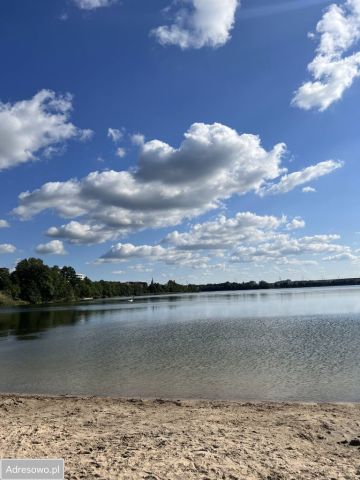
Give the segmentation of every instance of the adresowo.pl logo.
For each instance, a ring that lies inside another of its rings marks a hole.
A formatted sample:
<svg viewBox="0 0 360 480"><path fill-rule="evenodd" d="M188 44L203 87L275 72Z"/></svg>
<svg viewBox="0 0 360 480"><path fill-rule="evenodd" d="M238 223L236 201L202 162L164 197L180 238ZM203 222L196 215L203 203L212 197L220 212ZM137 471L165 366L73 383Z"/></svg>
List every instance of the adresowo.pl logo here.
<svg viewBox="0 0 360 480"><path fill-rule="evenodd" d="M64 480L64 459L1 459L0 480Z"/></svg>

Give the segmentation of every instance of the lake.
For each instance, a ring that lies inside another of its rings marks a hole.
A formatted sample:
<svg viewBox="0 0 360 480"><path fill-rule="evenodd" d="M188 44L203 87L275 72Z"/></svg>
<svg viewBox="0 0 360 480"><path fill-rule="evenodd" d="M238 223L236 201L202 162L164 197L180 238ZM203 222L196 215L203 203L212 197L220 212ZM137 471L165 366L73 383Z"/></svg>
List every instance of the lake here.
<svg viewBox="0 0 360 480"><path fill-rule="evenodd" d="M139 298L130 303L123 299L117 299L62 306L0 309L0 392L57 394L85 394L102 396L192 398L287 401L360 401L360 287L355 287L208 293Z"/></svg>

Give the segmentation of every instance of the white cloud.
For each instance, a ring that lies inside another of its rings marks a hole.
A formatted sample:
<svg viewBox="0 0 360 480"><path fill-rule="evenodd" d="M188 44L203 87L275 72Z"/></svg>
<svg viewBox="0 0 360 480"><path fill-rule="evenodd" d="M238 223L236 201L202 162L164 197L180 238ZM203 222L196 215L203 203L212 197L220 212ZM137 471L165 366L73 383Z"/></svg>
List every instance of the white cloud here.
<svg viewBox="0 0 360 480"><path fill-rule="evenodd" d="M317 255L326 253L330 253L334 254L343 253L350 251L349 247L334 242L341 238L337 235L318 235L302 237L298 238L290 236L289 234L279 233L270 237L265 241L254 245L250 245L241 246L235 250L233 257L233 261L246 262L259 262L263 263L272 260L287 258L294 256L298 257L305 255Z"/></svg>
<svg viewBox="0 0 360 480"><path fill-rule="evenodd" d="M136 133L136 134L131 135L131 140L134 145L141 146L145 143L145 137L144 135L140 133Z"/></svg>
<svg viewBox="0 0 360 480"><path fill-rule="evenodd" d="M136 264L138 265L133 265L129 267L132 270L136 272L143 273L149 273L153 272L153 268L151 268L141 264Z"/></svg>
<svg viewBox="0 0 360 480"><path fill-rule="evenodd" d="M316 266L318 265L318 261L314 260L309 260L294 258L281 257L281 258L275 260L275 264L278 265L300 266Z"/></svg>
<svg viewBox="0 0 360 480"><path fill-rule="evenodd" d="M159 140L154 140L144 143L141 149L138 169L135 176L142 182L155 182L160 181L168 185L180 186L198 188L198 181L204 182L209 189L218 191L221 196L230 196L230 192L235 193L243 193L260 188L265 179L277 178L283 170L280 165L285 149L285 144L279 143L269 152L263 148L259 137L251 134L238 134L235 130L218 123L210 125L195 122L185 134L185 138L179 148L177 149Z"/></svg>
<svg viewBox="0 0 360 480"><path fill-rule="evenodd" d="M360 257L357 256L350 252L343 252L345 253L340 253L335 255L329 256L324 258L325 261L349 261L356 262L360 260Z"/></svg>
<svg viewBox="0 0 360 480"><path fill-rule="evenodd" d="M49 254L60 255L66 255L67 253L64 248L64 246L62 242L58 240L54 240L44 244L39 244L35 249L36 253L45 255Z"/></svg>
<svg viewBox="0 0 360 480"><path fill-rule="evenodd" d="M297 217L289 221L286 217L260 216L250 212L237 213L234 218L219 217L215 220L194 225L188 232L179 233L175 231L167 235L162 243L172 249L183 250L191 252L200 251L204 254L212 253L212 258L217 256L228 262L238 261L246 263L251 262L266 262L272 260L282 264L304 264L316 261L302 258L305 255L318 255L326 253L336 254L350 252L350 247L335 243L341 238L337 235L320 235L297 237L287 231L300 229L306 227L303 218Z"/></svg>
<svg viewBox="0 0 360 480"><path fill-rule="evenodd" d="M47 236L64 239L73 244L86 244L88 245L101 243L116 238L115 232L107 231L103 226L83 224L76 221L72 221L59 227L51 227L46 232Z"/></svg>
<svg viewBox="0 0 360 480"><path fill-rule="evenodd" d="M177 265L186 266L194 268L203 268L207 267L207 259L191 252L178 251L174 248L165 248L159 245L152 246L148 245L144 245L136 246L130 243L125 244L119 243L115 245L96 262L99 263L113 263L124 262L135 259L147 259L153 262L163 262L168 265Z"/></svg>
<svg viewBox="0 0 360 480"><path fill-rule="evenodd" d="M305 226L306 225L304 220L300 217L296 217L293 219L288 223L287 222L286 229L289 230L295 230L304 228Z"/></svg>
<svg viewBox="0 0 360 480"><path fill-rule="evenodd" d="M234 259L248 262L258 260L265 261L271 258L282 259L290 255L300 256L306 254L314 254L326 252L341 252L348 251L349 247L332 243L341 238L337 235L323 235L307 236L298 238L290 235L286 230L296 230L305 227L305 221L297 216L289 222L287 217L259 216L249 212L239 213L233 218L220 217L214 221L198 224L192 227L189 232L181 233L176 231L167 235L163 243L181 250L223 250Z"/></svg>
<svg viewBox="0 0 360 480"><path fill-rule="evenodd" d="M343 166L343 162L339 161L329 160L308 167L300 171L289 174L285 174L278 183L266 186L262 190L262 195L277 194L281 194L286 193L292 190L296 187L305 183L315 180L336 170Z"/></svg>
<svg viewBox="0 0 360 480"><path fill-rule="evenodd" d="M120 158L124 158L126 155L126 150L124 148L118 147L116 151L116 155Z"/></svg>
<svg viewBox="0 0 360 480"><path fill-rule="evenodd" d="M0 228L7 228L9 227L9 223L6 220L0 219Z"/></svg>
<svg viewBox="0 0 360 480"><path fill-rule="evenodd" d="M185 219L193 218L209 210L219 208L223 201L235 195L241 195L251 192L261 195L265 193L282 193L308 180L329 172L336 167L335 163L327 162L305 169L296 179L289 173L287 181L284 176L276 186L270 183L287 171L281 166L286 146L280 142L268 151L263 148L259 137L251 134L240 134L228 127L217 123L210 125L199 123L191 125L179 147L175 148L159 140L145 142L139 146L140 153L137 167L124 171L96 171L81 179L73 179L63 182L49 182L33 192L22 192L19 197L19 205L13 212L25 220L47 209L51 209L63 217L71 219L83 217L84 221L51 228L47 235L69 240L74 243L91 243L104 241L146 228L157 228L179 224Z"/></svg>
<svg viewBox="0 0 360 480"><path fill-rule="evenodd" d="M268 238L269 232L276 230L280 227L286 225L287 221L286 217L264 216L259 216L250 212L237 213L234 218L226 218L223 214L215 220L193 225L189 232L181 233L175 231L167 235L162 243L171 245L180 250L223 250L229 248L233 248L239 243L260 241Z"/></svg>
<svg viewBox="0 0 360 480"><path fill-rule="evenodd" d="M183 49L194 48L201 48L205 46L214 47L219 47L225 44L230 38L230 33L233 27L235 20L235 14L240 1L236 0L178 0L166 11L173 13L174 17L173 23L169 26L161 26L153 30L152 33L161 45L176 45ZM177 11L172 12L174 7Z"/></svg>
<svg viewBox="0 0 360 480"><path fill-rule="evenodd" d="M89 140L94 136L94 132L90 129L84 129L78 131L79 136L79 140L84 142Z"/></svg>
<svg viewBox="0 0 360 480"><path fill-rule="evenodd" d="M122 129L109 128L108 131L108 138L109 138L115 143L116 143L122 140L124 136L124 130Z"/></svg>
<svg viewBox="0 0 360 480"><path fill-rule="evenodd" d="M106 7L108 7L118 1L116 0L74 0L75 4L81 9L88 10L92 10L97 8Z"/></svg>
<svg viewBox="0 0 360 480"><path fill-rule="evenodd" d="M312 187L308 186L303 188L302 187L302 192L305 193L315 193L316 191L316 189Z"/></svg>
<svg viewBox="0 0 360 480"><path fill-rule="evenodd" d="M98 233L102 226L107 235L109 231L121 233L150 227L155 228L179 223L185 218L189 218L219 206L221 201L235 194L242 194L259 189L265 181L278 177L284 169L280 166L285 146L281 144L276 145L271 151L267 151L261 146L260 139L255 135L239 134L234 130L221 124L206 125L202 124L194 124L185 135L185 139L178 149L158 140L147 142L141 145L138 166L136 170L93 172L81 180L74 179L64 182L51 182L32 192L24 192L19 196L20 206L14 211L23 218L28 218L47 209L53 209L66 218L86 217L85 224ZM74 225L69 229L74 230Z"/></svg>
<svg viewBox="0 0 360 480"><path fill-rule="evenodd" d="M20 101L13 104L7 103L0 103L0 170L6 169L27 162L36 160L38 155L49 156L63 146L65 141L76 138L83 140L89 138L91 130L81 130L68 121L72 107L72 99L70 95L57 95L53 92L48 90L42 90L29 100Z"/></svg>
<svg viewBox="0 0 360 480"><path fill-rule="evenodd" d="M16 251L16 247L14 245L10 244L0 244L0 254L5 254L14 253Z"/></svg>
<svg viewBox="0 0 360 480"><path fill-rule="evenodd" d="M143 261L142 267L157 262L184 267L209 270L230 268L237 263L263 265L268 262L274 265L301 266L312 266L317 265L317 261L325 254L333 256L352 255L350 247L339 243L340 237L335 235L296 236L288 231L305 227L305 223L299 216L289 221L286 217L260 216L250 212L237 213L233 218L227 218L222 215L214 220L194 225L186 232L175 231L167 235L161 243L156 245L138 245L119 243L115 245L99 259L97 263L123 263L139 260Z"/></svg>
<svg viewBox="0 0 360 480"><path fill-rule="evenodd" d="M316 28L317 32L320 36L320 40L314 60L308 65L308 69L314 80L304 83L297 91L293 99L293 105L306 110L314 108L324 112L332 103L341 99L344 93L352 84L355 78L360 75L360 52L349 53L346 57L347 52L358 43L360 36L360 0L346 0L342 6L333 3L326 11Z"/></svg>

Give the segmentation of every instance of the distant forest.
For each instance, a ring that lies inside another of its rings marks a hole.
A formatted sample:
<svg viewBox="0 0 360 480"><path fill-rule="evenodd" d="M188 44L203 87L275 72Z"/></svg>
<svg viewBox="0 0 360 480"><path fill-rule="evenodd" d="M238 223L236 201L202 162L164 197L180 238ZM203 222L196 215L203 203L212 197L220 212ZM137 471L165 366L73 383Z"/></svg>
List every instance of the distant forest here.
<svg viewBox="0 0 360 480"><path fill-rule="evenodd" d="M230 282L215 284L193 285L195 284L181 285L170 279L166 284L140 282L94 281L77 274L73 267L65 266L61 268L57 266L49 267L40 259L32 258L21 260L12 272L5 268L0 268L0 305L8 305L21 303L36 304L56 302L70 302L83 299L94 298L128 297L144 295L151 295L177 293L191 293L217 291L252 290L257 289L271 289L353 285L360 285L360 278L356 278L325 280L306 280L296 281L286 280L270 283L263 281L258 282L252 281L240 283Z"/></svg>

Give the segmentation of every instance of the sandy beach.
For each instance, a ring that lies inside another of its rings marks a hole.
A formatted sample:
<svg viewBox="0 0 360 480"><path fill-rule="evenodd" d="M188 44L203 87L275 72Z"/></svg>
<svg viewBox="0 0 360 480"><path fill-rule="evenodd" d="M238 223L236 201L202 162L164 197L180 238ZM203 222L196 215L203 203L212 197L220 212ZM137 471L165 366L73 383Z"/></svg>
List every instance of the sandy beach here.
<svg viewBox="0 0 360 480"><path fill-rule="evenodd" d="M91 398L24 396L0 396L0 458L65 458L65 479L145 479L149 480L184 479L304 480L309 479L343 480L360 478L360 404L285 404L191 401L137 400Z"/></svg>

